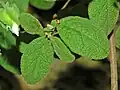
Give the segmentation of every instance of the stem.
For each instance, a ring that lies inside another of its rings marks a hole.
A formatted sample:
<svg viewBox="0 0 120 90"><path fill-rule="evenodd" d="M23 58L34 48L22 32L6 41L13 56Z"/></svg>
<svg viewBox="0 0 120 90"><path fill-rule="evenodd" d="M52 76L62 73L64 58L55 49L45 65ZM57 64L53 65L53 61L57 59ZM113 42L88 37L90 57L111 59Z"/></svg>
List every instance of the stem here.
<svg viewBox="0 0 120 90"><path fill-rule="evenodd" d="M71 0L67 0L67 1L63 7L60 9L65 9Z"/></svg>
<svg viewBox="0 0 120 90"><path fill-rule="evenodd" d="M66 8L71 0L67 0L63 7L60 9L62 10ZM56 13L53 15L53 19L56 19L57 18L57 14Z"/></svg>
<svg viewBox="0 0 120 90"><path fill-rule="evenodd" d="M116 52L115 43L116 45L115 40L115 32L114 30L110 38L110 51L109 58L110 62L111 76L111 90L118 90L118 77L117 74L118 76L117 71L117 63L116 56Z"/></svg>

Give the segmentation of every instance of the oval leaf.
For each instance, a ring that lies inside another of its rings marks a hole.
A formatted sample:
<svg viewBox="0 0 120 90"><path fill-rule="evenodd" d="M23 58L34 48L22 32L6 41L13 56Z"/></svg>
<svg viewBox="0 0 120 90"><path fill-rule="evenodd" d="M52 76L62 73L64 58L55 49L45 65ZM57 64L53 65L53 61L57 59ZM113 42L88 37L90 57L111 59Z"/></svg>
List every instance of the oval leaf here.
<svg viewBox="0 0 120 90"><path fill-rule="evenodd" d="M68 61L72 62L71 61L75 60L75 58L71 53L70 51L60 39L56 37L51 37L50 41L51 39L51 41L55 52L60 59L61 60Z"/></svg>
<svg viewBox="0 0 120 90"><path fill-rule="evenodd" d="M109 45L106 35L99 30L99 28L95 27L94 26L91 22L90 20L83 18L75 16L71 17L64 18L59 22L61 23L59 27L58 28L60 36L67 46L74 52L83 56L87 56L93 59L101 59L107 57L109 52Z"/></svg>
<svg viewBox="0 0 120 90"><path fill-rule="evenodd" d="M48 71L49 67L51 64L53 60L53 49L50 42L45 38L43 37L39 37L41 38L38 38L34 40L30 43L26 46L28 47L23 48L25 49L22 56L21 65L21 71L24 78L27 82L27 83L34 84L41 80L46 75Z"/></svg>
<svg viewBox="0 0 120 90"><path fill-rule="evenodd" d="M49 9L53 7L55 3L56 0L30 0L30 4L40 9Z"/></svg>
<svg viewBox="0 0 120 90"><path fill-rule="evenodd" d="M116 23L118 19L119 13L118 9L116 8L115 3L117 0L93 0L90 4L88 9L90 21L91 19L94 23L96 27L97 26L99 29L100 27L102 31L103 30L107 35L110 34L110 33L114 27L114 26Z"/></svg>
<svg viewBox="0 0 120 90"><path fill-rule="evenodd" d="M23 13L21 14L19 20L20 18L20 23L21 25L24 29L26 31L29 33L36 34L38 34L42 36L44 35L42 26L39 22L35 17L28 13Z"/></svg>

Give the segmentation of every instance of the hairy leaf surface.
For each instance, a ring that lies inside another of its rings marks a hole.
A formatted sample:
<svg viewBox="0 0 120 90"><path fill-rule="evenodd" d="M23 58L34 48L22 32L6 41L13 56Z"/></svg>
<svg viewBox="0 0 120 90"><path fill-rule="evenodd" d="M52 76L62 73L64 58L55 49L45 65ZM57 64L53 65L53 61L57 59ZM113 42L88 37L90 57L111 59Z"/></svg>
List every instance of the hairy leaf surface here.
<svg viewBox="0 0 120 90"><path fill-rule="evenodd" d="M74 52L78 54L83 56L87 56L93 59L101 59L107 57L109 52L109 44L107 38L107 37L104 33L99 30L99 28L95 27L91 21L87 19L75 16L74 17L70 16L71 17L67 17L63 19L61 19L60 23L61 23L58 28L58 29L60 36L67 46Z"/></svg>
<svg viewBox="0 0 120 90"><path fill-rule="evenodd" d="M20 16L20 21L21 25L24 29L26 31L29 33L34 34L38 34L42 36L44 35L42 26L39 22L35 17L28 13L22 13Z"/></svg>
<svg viewBox="0 0 120 90"><path fill-rule="evenodd" d="M119 13L119 12L116 6L115 7L115 2L118 0L94 0L90 3L89 8L89 10L88 10L90 21L91 19L96 27L97 25L97 27L101 29L99 30L103 30L107 35L110 34L110 33L112 30L117 21Z"/></svg>
<svg viewBox="0 0 120 90"><path fill-rule="evenodd" d="M23 52L21 63L21 71L24 78L28 83L33 84L34 84L41 80L47 73L50 65L51 65L53 58L53 49L50 42L44 37L39 37L41 38L38 38L34 40L28 45L24 48L25 50Z"/></svg>
<svg viewBox="0 0 120 90"><path fill-rule="evenodd" d="M60 59L61 60L68 61L69 62L73 62L71 61L75 60L75 58L71 53L70 51L66 46L60 39L56 37L52 37L51 40L54 50L57 55Z"/></svg>

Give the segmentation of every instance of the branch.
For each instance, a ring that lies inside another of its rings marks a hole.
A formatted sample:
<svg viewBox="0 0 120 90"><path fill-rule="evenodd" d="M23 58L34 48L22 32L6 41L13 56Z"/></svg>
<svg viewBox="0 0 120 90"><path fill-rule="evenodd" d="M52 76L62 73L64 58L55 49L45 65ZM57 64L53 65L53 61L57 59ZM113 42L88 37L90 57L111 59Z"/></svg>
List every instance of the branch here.
<svg viewBox="0 0 120 90"><path fill-rule="evenodd" d="M111 76L111 90L118 90L118 77L117 74L118 76L117 71L117 65L116 54L116 50L115 43L116 45L115 40L115 29L112 33L112 34L110 38L110 53L108 59L109 57L110 62Z"/></svg>
<svg viewBox="0 0 120 90"><path fill-rule="evenodd" d="M67 0L67 1L61 9L61 10L66 8L69 3L71 0Z"/></svg>

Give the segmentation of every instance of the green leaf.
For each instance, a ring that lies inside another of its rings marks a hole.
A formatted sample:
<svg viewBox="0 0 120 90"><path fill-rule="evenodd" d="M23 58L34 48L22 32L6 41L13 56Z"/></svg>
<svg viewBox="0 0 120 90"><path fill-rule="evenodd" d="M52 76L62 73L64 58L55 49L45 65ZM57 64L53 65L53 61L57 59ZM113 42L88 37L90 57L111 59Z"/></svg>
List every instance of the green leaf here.
<svg viewBox="0 0 120 90"><path fill-rule="evenodd" d="M7 13L12 20L18 24L19 24L19 18L18 20L20 12L19 11L18 7L14 4L9 5L9 3L6 3L6 7L5 8Z"/></svg>
<svg viewBox="0 0 120 90"><path fill-rule="evenodd" d="M45 35L44 34L42 26L39 22L35 17L28 13L22 13L20 16L20 20L19 18L21 26L25 29L24 30L28 32L29 33L35 34L39 34L41 36Z"/></svg>
<svg viewBox="0 0 120 90"><path fill-rule="evenodd" d="M53 7L56 1L57 0L30 0L30 4L40 9L49 9Z"/></svg>
<svg viewBox="0 0 120 90"><path fill-rule="evenodd" d="M60 23L61 23L58 28L58 29L60 36L65 43L71 50L72 51L78 54L83 56L87 56L93 59L101 59L107 57L109 53L109 44L107 38L107 36L102 32L101 32L99 28L95 27L91 21L87 19L76 16L72 16L68 17L61 19Z"/></svg>
<svg viewBox="0 0 120 90"><path fill-rule="evenodd" d="M45 32L50 32L54 31L55 28L51 25L49 24L46 25L48 26L43 29Z"/></svg>
<svg viewBox="0 0 120 90"><path fill-rule="evenodd" d="M116 47L120 49L120 27L116 30L115 37L116 43Z"/></svg>
<svg viewBox="0 0 120 90"><path fill-rule="evenodd" d="M56 20L52 20L51 23L51 24L53 27L57 27L57 25Z"/></svg>
<svg viewBox="0 0 120 90"><path fill-rule="evenodd" d="M116 6L115 7L115 2L118 0L94 0L90 3L89 8L89 10L88 11L90 20L93 21L94 25L98 27L98 28L102 28L99 30L103 30L107 35L110 34L110 33L114 27L117 21L119 14L119 12Z"/></svg>
<svg viewBox="0 0 120 90"><path fill-rule="evenodd" d="M14 36L13 36L11 32L3 28L2 27L0 24L0 46L6 49L8 49L12 47L10 46L16 45L16 40Z"/></svg>
<svg viewBox="0 0 120 90"><path fill-rule="evenodd" d="M24 78L27 82L27 83L34 84L41 80L43 78L44 78L47 73L49 69L49 67L51 64L53 60L53 49L50 42L44 37L39 37L41 38L38 38L34 40L25 47L24 50L22 57L21 66L21 71Z"/></svg>
<svg viewBox="0 0 120 90"><path fill-rule="evenodd" d="M8 4L17 4L15 5L19 8L20 12L26 12L28 10L29 0L10 0L6 1L10 3Z"/></svg>
<svg viewBox="0 0 120 90"><path fill-rule="evenodd" d="M61 60L67 61L70 62L68 61L73 62L71 61L75 60L75 58L71 53L70 51L66 46L59 38L55 37L51 37L50 39L51 41L55 52L60 59Z"/></svg>
<svg viewBox="0 0 120 90"><path fill-rule="evenodd" d="M27 47L28 44L24 43L25 42L20 42L20 47L19 45L20 51L21 52L23 53L25 51L24 48Z"/></svg>
<svg viewBox="0 0 120 90"><path fill-rule="evenodd" d="M13 66L5 59L1 56L0 57L0 65L5 69L15 74L19 74L19 71Z"/></svg>
<svg viewBox="0 0 120 90"><path fill-rule="evenodd" d="M14 23L12 19L10 18L5 9L1 8L0 9L0 22L1 22L8 25L12 26L13 22Z"/></svg>

